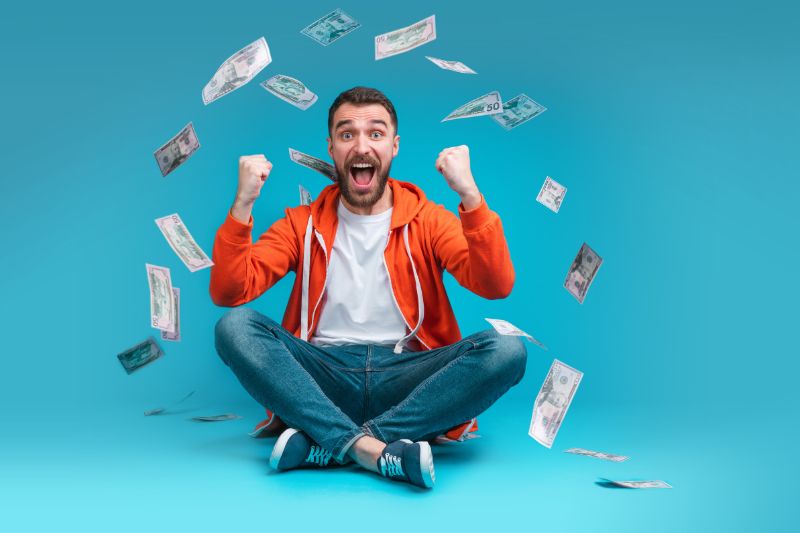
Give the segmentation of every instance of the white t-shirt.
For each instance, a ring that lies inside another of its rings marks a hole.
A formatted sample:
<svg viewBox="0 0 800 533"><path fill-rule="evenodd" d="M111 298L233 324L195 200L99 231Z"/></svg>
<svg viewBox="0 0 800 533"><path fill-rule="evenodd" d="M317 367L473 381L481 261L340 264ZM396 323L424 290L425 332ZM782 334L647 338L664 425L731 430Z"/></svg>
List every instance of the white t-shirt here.
<svg viewBox="0 0 800 533"><path fill-rule="evenodd" d="M317 345L370 344L394 344L406 335L407 330L405 322L394 300L384 259L384 251L387 244L392 212L392 208L377 215L358 215L348 210L340 200L337 211L339 221L329 263L324 301L315 333L310 342Z"/></svg>

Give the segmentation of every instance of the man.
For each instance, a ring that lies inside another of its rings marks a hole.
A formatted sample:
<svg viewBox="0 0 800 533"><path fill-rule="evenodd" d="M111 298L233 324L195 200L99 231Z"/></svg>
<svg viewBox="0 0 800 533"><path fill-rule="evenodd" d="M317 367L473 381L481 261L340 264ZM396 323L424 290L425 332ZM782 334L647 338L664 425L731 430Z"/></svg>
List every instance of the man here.
<svg viewBox="0 0 800 533"><path fill-rule="evenodd" d="M210 294L216 305L238 306L257 298L290 271L297 273L282 325L248 308L231 309L216 325L216 348L250 395L268 410L270 426L279 419L289 426L276 441L270 460L271 467L280 470L351 462L384 476L430 489L436 478L429 440L459 425L456 436L476 427L474 418L523 378L527 354L521 340L488 330L462 339L441 278L446 269L465 287L488 299L507 297L513 287L514 273L500 219L488 207L471 173L467 146L443 149L435 166L460 198L459 217L428 200L417 186L388 177L392 161L400 149L395 108L383 92L357 86L339 95L329 109L327 146L339 177L309 206L292 207L253 244L251 211L273 166L262 154L240 157L238 194L214 242Z"/></svg>

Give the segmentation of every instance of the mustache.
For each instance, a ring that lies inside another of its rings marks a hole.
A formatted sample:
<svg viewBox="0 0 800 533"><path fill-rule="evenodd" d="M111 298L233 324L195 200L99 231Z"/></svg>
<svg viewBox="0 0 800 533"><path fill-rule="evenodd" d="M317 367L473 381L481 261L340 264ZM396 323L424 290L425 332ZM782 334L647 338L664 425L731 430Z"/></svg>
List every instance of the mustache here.
<svg viewBox="0 0 800 533"><path fill-rule="evenodd" d="M370 156L353 156L345 162L345 169L349 170L354 164L358 164L365 163L373 166L374 168L379 169L381 165L379 160Z"/></svg>

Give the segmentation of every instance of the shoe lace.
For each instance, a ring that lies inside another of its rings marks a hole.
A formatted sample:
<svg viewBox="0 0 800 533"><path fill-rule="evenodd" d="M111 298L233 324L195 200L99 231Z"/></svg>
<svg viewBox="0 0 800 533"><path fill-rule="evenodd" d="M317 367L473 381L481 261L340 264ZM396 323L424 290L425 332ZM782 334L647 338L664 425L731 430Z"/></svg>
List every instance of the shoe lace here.
<svg viewBox="0 0 800 533"><path fill-rule="evenodd" d="M382 458L381 456L381 474L386 477L405 477L405 475L402 466L401 458L385 452Z"/></svg>
<svg viewBox="0 0 800 533"><path fill-rule="evenodd" d="M310 449L309 453L306 459L306 462L317 464L321 466L326 466L332 458L332 453L326 450L319 446L312 445Z"/></svg>

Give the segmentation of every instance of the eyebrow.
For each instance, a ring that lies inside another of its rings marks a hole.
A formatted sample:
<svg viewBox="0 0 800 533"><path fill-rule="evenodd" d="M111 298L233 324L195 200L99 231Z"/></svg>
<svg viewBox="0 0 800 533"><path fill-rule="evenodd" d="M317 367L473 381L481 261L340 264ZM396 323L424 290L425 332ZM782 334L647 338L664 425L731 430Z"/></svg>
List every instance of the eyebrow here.
<svg viewBox="0 0 800 533"><path fill-rule="evenodd" d="M341 120L336 123L334 130L338 130L341 126L349 125L353 123L352 119L344 119L346 120ZM372 124L378 124L383 125L388 130L388 124L384 120L380 119L374 119L369 122Z"/></svg>

